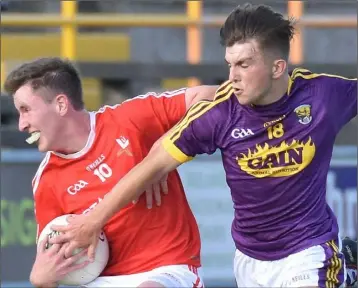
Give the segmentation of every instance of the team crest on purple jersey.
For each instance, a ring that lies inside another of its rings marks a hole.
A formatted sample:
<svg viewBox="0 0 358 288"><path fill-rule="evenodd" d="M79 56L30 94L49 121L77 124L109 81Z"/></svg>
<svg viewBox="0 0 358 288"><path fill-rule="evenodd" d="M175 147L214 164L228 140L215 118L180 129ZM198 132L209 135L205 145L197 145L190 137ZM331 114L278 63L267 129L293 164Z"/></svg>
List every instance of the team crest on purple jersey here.
<svg viewBox="0 0 358 288"><path fill-rule="evenodd" d="M305 104L297 107L294 111L296 114L298 118L299 123L304 124L304 125L309 124L312 120L311 109L311 105Z"/></svg>

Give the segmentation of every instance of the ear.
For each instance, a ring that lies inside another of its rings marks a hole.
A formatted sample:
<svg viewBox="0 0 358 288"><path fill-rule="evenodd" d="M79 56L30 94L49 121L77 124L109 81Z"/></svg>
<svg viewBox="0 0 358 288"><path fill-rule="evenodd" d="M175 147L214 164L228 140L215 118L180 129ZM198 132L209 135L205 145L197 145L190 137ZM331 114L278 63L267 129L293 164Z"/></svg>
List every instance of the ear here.
<svg viewBox="0 0 358 288"><path fill-rule="evenodd" d="M55 106L57 113L61 116L65 116L69 109L69 100L67 96L63 94L58 94L54 100L56 107Z"/></svg>
<svg viewBox="0 0 358 288"><path fill-rule="evenodd" d="M278 59L273 62L272 71L272 78L274 79L278 79L286 72L287 68L287 63L286 61L282 59Z"/></svg>

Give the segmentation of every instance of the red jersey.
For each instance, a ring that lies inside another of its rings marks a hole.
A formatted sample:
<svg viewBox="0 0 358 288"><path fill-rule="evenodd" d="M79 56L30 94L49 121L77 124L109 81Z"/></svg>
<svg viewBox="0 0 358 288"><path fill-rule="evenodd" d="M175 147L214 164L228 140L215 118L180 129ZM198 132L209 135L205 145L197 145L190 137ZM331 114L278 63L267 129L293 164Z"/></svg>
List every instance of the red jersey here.
<svg viewBox="0 0 358 288"><path fill-rule="evenodd" d="M185 89L158 95L151 93L131 99L115 106L106 106L95 112L90 112L91 130L86 146L80 151L69 156L48 151L33 180L36 219L38 224L38 235L51 220L61 215L87 213L99 203L118 181L147 155L155 141L179 121L186 112L185 97ZM122 275L145 272L161 266L181 264L200 266L200 239L198 227L187 201L177 170L168 175L169 194L162 198L162 206L147 209L144 193L136 205L131 204L120 211L110 219L104 228L110 246L110 260L101 276Z"/></svg>

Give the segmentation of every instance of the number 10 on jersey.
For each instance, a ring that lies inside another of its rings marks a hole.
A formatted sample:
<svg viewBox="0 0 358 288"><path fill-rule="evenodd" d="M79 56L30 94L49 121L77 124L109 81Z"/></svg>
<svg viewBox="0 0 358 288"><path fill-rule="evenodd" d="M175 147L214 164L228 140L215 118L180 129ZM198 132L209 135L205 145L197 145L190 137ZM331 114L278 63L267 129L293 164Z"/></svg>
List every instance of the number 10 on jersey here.
<svg viewBox="0 0 358 288"><path fill-rule="evenodd" d="M97 169L94 170L94 175L98 176L102 182L105 182L107 178L108 178L112 176L112 169L105 163L103 163L99 165Z"/></svg>

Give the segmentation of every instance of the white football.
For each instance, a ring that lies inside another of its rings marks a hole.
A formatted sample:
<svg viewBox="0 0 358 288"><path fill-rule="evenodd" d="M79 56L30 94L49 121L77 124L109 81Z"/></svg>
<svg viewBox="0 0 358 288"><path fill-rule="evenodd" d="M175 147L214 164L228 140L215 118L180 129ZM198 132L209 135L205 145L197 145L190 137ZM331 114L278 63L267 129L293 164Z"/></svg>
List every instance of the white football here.
<svg viewBox="0 0 358 288"><path fill-rule="evenodd" d="M100 235L96 250L95 257L95 261L89 264L83 268L69 273L58 283L64 285L74 286L83 285L87 284L96 279L101 273L104 269L107 264L109 257L109 248L107 240L103 230ZM54 219L49 223L46 226L41 233L38 240L38 246L41 241L47 237L56 237L60 233L49 228L53 225L68 225L66 218L71 215L63 215ZM75 263L80 263L88 259L86 255L79 260ZM80 248L74 252L76 254L82 250ZM48 245L47 249L50 247Z"/></svg>

